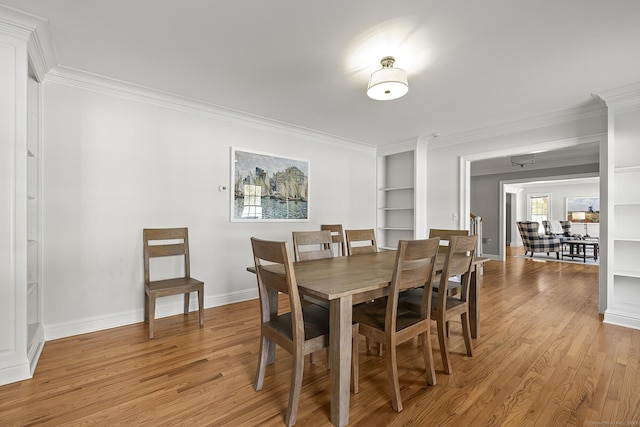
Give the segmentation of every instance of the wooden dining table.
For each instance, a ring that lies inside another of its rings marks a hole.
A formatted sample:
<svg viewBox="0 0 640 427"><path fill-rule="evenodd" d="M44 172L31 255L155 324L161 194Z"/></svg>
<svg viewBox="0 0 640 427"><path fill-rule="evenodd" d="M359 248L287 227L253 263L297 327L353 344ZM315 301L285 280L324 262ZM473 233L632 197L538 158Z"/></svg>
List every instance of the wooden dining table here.
<svg viewBox="0 0 640 427"><path fill-rule="evenodd" d="M392 276L396 253L393 249L379 252L293 263L300 295L324 301L329 303L330 341L329 356L330 360L331 406L331 420L334 426L346 426L349 421L351 353L352 337L352 305L386 296ZM470 284L470 293L469 302L471 334L475 338L480 337L479 304L479 292L478 267L490 259L481 257L475 257ZM439 254L436 263L436 270L441 271L444 264L445 254ZM255 268L250 267L246 269L255 273Z"/></svg>

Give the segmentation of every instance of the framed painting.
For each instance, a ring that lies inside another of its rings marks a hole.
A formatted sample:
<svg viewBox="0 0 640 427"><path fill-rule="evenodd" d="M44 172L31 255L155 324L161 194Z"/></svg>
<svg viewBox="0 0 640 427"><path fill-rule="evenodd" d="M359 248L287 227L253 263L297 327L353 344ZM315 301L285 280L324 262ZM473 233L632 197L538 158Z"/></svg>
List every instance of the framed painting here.
<svg viewBox="0 0 640 427"><path fill-rule="evenodd" d="M566 197L566 206L567 220L568 220L574 223L600 223L599 216L599 197Z"/></svg>
<svg viewBox="0 0 640 427"><path fill-rule="evenodd" d="M231 221L241 222L272 221L303 222L309 221L309 161L285 157L270 154L232 148L231 153L232 190L231 201Z"/></svg>

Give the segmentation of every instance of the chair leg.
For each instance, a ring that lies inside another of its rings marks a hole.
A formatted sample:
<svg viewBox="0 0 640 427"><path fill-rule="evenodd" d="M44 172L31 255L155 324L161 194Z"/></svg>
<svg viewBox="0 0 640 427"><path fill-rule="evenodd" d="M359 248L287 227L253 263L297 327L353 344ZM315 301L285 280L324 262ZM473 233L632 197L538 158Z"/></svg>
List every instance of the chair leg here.
<svg viewBox="0 0 640 427"><path fill-rule="evenodd" d="M268 363L269 355L270 340L266 337L262 335L260 342L260 349L258 363L255 377L254 382L254 388L257 392L262 389L265 375L266 367Z"/></svg>
<svg viewBox="0 0 640 427"><path fill-rule="evenodd" d="M148 323L149 319L149 296L147 292L145 290L144 301L144 322L147 323Z"/></svg>
<svg viewBox="0 0 640 427"><path fill-rule="evenodd" d="M463 333L464 340L467 353L468 356L473 356L473 351L471 337L470 328L469 315L468 311L461 314L461 318Z"/></svg>
<svg viewBox="0 0 640 427"><path fill-rule="evenodd" d="M149 300L148 307L148 315L149 333L149 337L151 340L154 336L154 328L155 314L155 310L156 300L155 295L149 295L148 300Z"/></svg>
<svg viewBox="0 0 640 427"><path fill-rule="evenodd" d="M387 342L387 377L388 377L392 406L395 411L399 412L403 409L401 400L397 366L397 360L396 347Z"/></svg>
<svg viewBox="0 0 640 427"><path fill-rule="evenodd" d="M190 293L188 292L187 291L184 295L184 313L185 315L189 313L189 303Z"/></svg>
<svg viewBox="0 0 640 427"><path fill-rule="evenodd" d="M199 319L200 327L203 327L204 323L204 291L199 289L198 294L198 299L199 315Z"/></svg>
<svg viewBox="0 0 640 427"><path fill-rule="evenodd" d="M446 330L446 322L443 320L438 320L437 323L438 336L441 356L445 373L451 374L451 366L449 358L449 354L447 345Z"/></svg>
<svg viewBox="0 0 640 427"><path fill-rule="evenodd" d="M353 394L357 394L359 391L359 324L354 324L352 328L352 355L351 378L351 387Z"/></svg>
<svg viewBox="0 0 640 427"><path fill-rule="evenodd" d="M429 329L426 332L420 335L422 342L423 354L426 372L427 374L427 384L432 385L436 385L437 383L434 364L432 349L431 338L431 334Z"/></svg>
<svg viewBox="0 0 640 427"><path fill-rule="evenodd" d="M293 370L292 374L289 401L285 422L287 426L293 426L296 422L298 406L301 392L303 370L304 368L304 356L294 349L293 360Z"/></svg>

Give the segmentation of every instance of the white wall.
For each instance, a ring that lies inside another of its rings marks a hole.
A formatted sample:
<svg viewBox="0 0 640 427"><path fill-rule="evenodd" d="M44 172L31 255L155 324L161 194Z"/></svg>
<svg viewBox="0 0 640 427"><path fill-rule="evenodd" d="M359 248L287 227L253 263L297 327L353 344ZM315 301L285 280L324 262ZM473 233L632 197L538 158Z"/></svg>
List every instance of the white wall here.
<svg viewBox="0 0 640 427"><path fill-rule="evenodd" d="M43 248L44 322L46 339L51 339L143 320L143 298L142 229L146 227L189 226L193 276L205 281L205 303L207 307L258 296L255 277L244 270L252 261L249 237L291 241L291 231L319 229L321 223L341 223L348 228L375 227L375 150L366 147L340 143L318 135L283 130L250 122L220 119L211 114L198 114L136 101L46 80L44 85L43 190ZM229 193L218 192L218 185L230 185L230 146L310 160L310 221L306 223L230 223ZM159 299L158 316L180 313L180 296Z"/></svg>
<svg viewBox="0 0 640 427"><path fill-rule="evenodd" d="M528 211L527 202L529 195L544 194L549 194L551 203L550 210L550 219L559 220L566 220L566 197L599 197L599 182L587 183L580 182L576 183L562 182L564 183L549 183L542 185L525 185L520 199L522 212L526 215ZM592 237L600 237L599 224L590 224L588 226L588 234ZM584 235L584 224L578 223L572 223L571 233ZM524 217L518 220L527 220Z"/></svg>

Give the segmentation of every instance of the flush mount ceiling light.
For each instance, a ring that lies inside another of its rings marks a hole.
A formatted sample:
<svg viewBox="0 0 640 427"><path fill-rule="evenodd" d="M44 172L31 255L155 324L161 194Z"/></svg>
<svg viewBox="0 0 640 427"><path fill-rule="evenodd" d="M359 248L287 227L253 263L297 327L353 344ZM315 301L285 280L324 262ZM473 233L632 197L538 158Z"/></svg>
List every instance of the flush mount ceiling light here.
<svg viewBox="0 0 640 427"><path fill-rule="evenodd" d="M367 90L367 95L374 100L390 100L400 98L408 92L408 83L405 71L402 69L393 67L395 60L393 56L388 56L381 59L382 69L376 71L371 74Z"/></svg>
<svg viewBox="0 0 640 427"><path fill-rule="evenodd" d="M528 154L524 155L516 156L511 157L511 162L512 166L519 166L523 168L527 165L533 165L535 162L535 155L533 154Z"/></svg>

